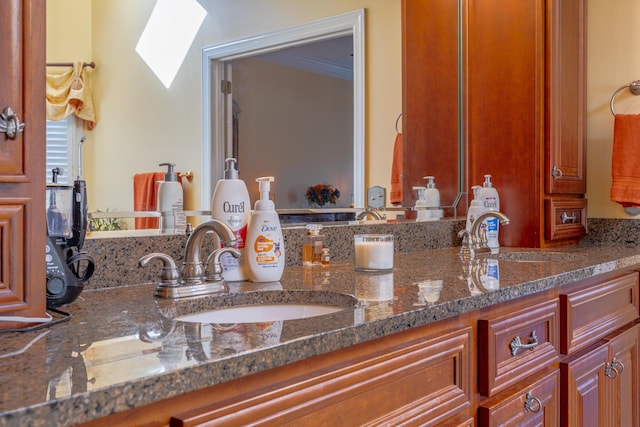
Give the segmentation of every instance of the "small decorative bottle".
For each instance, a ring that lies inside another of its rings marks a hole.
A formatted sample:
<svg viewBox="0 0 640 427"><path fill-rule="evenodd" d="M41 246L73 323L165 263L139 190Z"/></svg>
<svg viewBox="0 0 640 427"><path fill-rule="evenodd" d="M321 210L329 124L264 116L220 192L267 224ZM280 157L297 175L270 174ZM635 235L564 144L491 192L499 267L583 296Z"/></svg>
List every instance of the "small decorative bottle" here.
<svg viewBox="0 0 640 427"><path fill-rule="evenodd" d="M330 255L329 248L325 247L326 248L323 248L321 256L321 265L324 267L328 267L330 263Z"/></svg>
<svg viewBox="0 0 640 427"><path fill-rule="evenodd" d="M324 240L324 236L319 233L323 226L319 224L308 224L306 227L308 231L303 244L302 262L304 267L309 267L319 265L321 265L321 258L323 250L325 246Z"/></svg>

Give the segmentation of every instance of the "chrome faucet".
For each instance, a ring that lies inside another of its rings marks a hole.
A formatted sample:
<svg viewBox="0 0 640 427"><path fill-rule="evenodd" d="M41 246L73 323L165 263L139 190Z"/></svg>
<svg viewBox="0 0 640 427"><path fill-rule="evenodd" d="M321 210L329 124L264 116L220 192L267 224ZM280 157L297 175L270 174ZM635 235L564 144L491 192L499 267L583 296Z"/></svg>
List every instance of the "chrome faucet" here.
<svg viewBox="0 0 640 427"><path fill-rule="evenodd" d="M487 211L475 218L469 231L465 229L461 230L457 235L463 239L459 254L468 255L473 255L477 253L482 253L491 252L487 245L486 226L483 221L493 216L497 218L503 226L504 225L508 224L510 220L507 216L500 212L496 211Z"/></svg>
<svg viewBox="0 0 640 427"><path fill-rule="evenodd" d="M187 239L184 260L180 273L172 256L162 253L151 253L142 257L139 262L140 266L145 267L154 259L160 259L163 264L162 274L155 292L156 296L164 298L178 298L202 295L226 291L228 288L222 276L222 267L220 261L220 255L228 251L236 258L240 256L240 252L232 247L223 247L227 245L232 244L236 241L236 237L232 229L225 224L217 220L211 220L196 227ZM222 247L215 250L208 256L206 262L203 262L202 251L203 237L210 232L214 232L219 238ZM207 272L211 267L214 272Z"/></svg>
<svg viewBox="0 0 640 427"><path fill-rule="evenodd" d="M385 214L378 211L377 209L373 208L367 208L363 211L359 212L356 216L356 220L361 220L368 216L372 217L375 220L381 220L386 219L386 215Z"/></svg>

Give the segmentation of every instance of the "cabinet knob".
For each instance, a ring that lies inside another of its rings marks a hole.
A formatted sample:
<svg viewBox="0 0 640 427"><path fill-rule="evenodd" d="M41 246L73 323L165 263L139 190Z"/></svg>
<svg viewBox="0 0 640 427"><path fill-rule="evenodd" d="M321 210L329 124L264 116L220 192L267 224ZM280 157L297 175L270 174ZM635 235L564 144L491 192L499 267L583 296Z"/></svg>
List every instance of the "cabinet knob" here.
<svg viewBox="0 0 640 427"><path fill-rule="evenodd" d="M512 356L516 356L520 349L526 349L533 350L539 343L535 331L531 331L530 340L528 344L523 344L519 336L515 337L510 344Z"/></svg>
<svg viewBox="0 0 640 427"><path fill-rule="evenodd" d="M6 107L0 114L0 133L5 133L7 138L10 140L15 140L18 134L24 130L25 124L20 121L14 111L10 107Z"/></svg>
<svg viewBox="0 0 640 427"><path fill-rule="evenodd" d="M553 166L551 174L553 178L557 179L561 178L563 174L561 170L562 169L557 168L557 166Z"/></svg>
<svg viewBox="0 0 640 427"><path fill-rule="evenodd" d="M526 393L524 406L525 410L530 412L535 413L539 412L542 408L542 404L539 398L533 396L531 392L530 391Z"/></svg>

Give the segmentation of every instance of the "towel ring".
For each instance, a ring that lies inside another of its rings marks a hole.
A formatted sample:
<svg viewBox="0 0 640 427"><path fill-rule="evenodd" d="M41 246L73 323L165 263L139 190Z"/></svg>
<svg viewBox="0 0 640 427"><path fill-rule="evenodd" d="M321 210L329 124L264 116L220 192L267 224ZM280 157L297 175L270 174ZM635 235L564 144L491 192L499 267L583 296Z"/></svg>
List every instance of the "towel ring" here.
<svg viewBox="0 0 640 427"><path fill-rule="evenodd" d="M395 123L395 129L397 133L400 133L400 131L398 127L399 122L403 115L403 113L400 113L397 117Z"/></svg>
<svg viewBox="0 0 640 427"><path fill-rule="evenodd" d="M634 95L640 95L640 80L636 80L627 85L623 86L616 90L613 94L610 103L610 107L611 111L614 116L616 115L614 108L614 102L617 95L625 89L629 87L629 91Z"/></svg>

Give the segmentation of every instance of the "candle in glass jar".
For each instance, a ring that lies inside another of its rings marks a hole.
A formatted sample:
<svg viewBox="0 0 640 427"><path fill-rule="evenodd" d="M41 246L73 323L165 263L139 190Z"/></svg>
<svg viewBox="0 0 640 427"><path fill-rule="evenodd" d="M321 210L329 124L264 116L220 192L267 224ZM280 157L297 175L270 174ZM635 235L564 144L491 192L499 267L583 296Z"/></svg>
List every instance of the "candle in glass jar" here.
<svg viewBox="0 0 640 427"><path fill-rule="evenodd" d="M367 234L365 235L355 235L354 239L355 245L355 269L359 271L383 271L393 269L394 245L393 235Z"/></svg>

